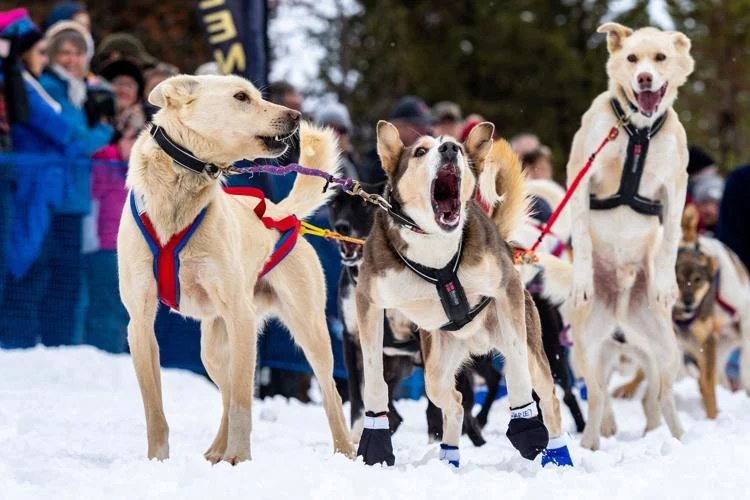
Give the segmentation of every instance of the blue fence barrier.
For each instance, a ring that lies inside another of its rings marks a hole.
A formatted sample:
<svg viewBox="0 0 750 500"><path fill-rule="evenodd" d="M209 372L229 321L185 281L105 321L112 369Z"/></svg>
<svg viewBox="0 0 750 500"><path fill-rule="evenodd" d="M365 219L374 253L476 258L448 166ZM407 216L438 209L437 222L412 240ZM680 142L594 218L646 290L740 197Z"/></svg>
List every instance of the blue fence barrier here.
<svg viewBox="0 0 750 500"><path fill-rule="evenodd" d="M83 227L90 204L91 174L99 168L108 168L111 172L120 171L123 196L125 163L105 160L75 160L55 155L0 154L0 277L0 348L29 347L41 342L50 345L86 343L94 332L122 332L127 319L117 315L122 313L116 277L116 257L114 252L84 252L85 232ZM199 328L197 323L161 308L157 317L156 328L163 366L179 367L205 374L199 355ZM341 265L335 244L318 238L309 238L322 261L327 283L327 316L335 360L335 377L345 377L336 300ZM309 365L284 328L276 322L270 322L259 342L259 365L299 372L311 372ZM257 175L253 177L232 176L231 184L253 185L264 189L270 199L277 201L285 196L293 181L293 176L282 178ZM65 200L83 189L86 199L85 210L80 205L65 209ZM327 227L327 213L324 207L310 222ZM94 199L95 207L106 201Z"/></svg>

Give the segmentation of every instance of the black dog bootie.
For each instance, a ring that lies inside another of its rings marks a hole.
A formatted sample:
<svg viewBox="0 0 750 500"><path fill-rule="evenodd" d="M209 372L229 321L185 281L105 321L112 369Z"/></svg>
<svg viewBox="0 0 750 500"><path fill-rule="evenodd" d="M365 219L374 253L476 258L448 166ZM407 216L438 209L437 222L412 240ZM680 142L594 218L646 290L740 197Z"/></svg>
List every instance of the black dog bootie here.
<svg viewBox="0 0 750 500"><path fill-rule="evenodd" d="M533 401L523 407L511 408L511 419L506 434L511 443L520 453L525 459L532 460L547 447L549 439L549 435L547 430L540 418L537 409L536 403Z"/></svg>
<svg viewBox="0 0 750 500"><path fill-rule="evenodd" d="M395 461L392 444L387 412L374 413L368 411L365 416L363 430L359 444L357 455L363 457L365 464L370 465L380 464L384 462L389 466L394 465Z"/></svg>

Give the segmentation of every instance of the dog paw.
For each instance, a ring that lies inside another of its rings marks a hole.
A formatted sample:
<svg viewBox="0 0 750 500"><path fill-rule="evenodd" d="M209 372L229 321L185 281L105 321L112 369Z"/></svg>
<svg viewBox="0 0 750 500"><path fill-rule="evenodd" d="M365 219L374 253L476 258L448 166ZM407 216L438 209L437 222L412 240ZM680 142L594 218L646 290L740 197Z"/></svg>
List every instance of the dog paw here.
<svg viewBox="0 0 750 500"><path fill-rule="evenodd" d="M440 460L448 463L454 467L458 468L460 465L460 454L458 446L454 446L448 445L441 443L440 447L440 451L439 458Z"/></svg>
<svg viewBox="0 0 750 500"><path fill-rule="evenodd" d="M542 465L543 467L549 464L553 464L557 466L573 466L573 462L568 449L566 439L563 435L558 437L550 439L548 446L542 453Z"/></svg>
<svg viewBox="0 0 750 500"><path fill-rule="evenodd" d="M525 459L532 460L547 447L549 440L549 436L548 431L539 417L535 402L533 401L523 407L511 408L511 417L506 434L511 443Z"/></svg>
<svg viewBox="0 0 750 500"><path fill-rule="evenodd" d="M169 459L169 447L168 443L163 445L150 447L147 454L148 459L154 459L162 461Z"/></svg>
<svg viewBox="0 0 750 500"><path fill-rule="evenodd" d="M590 429L588 425L584 431L584 432L580 442L581 447L593 451L597 451L600 447L600 436L595 432L586 432Z"/></svg>
<svg viewBox="0 0 750 500"><path fill-rule="evenodd" d="M569 296L569 302L574 309L579 308L589 303L593 298L594 292L593 273L587 273L583 275L576 277L573 282Z"/></svg>
<svg viewBox="0 0 750 500"><path fill-rule="evenodd" d="M204 458L212 464L214 465L218 463L222 460L223 456L223 453L219 451L213 450L207 450L204 454Z"/></svg>
<svg viewBox="0 0 750 500"><path fill-rule="evenodd" d="M601 436L606 438L614 436L617 432L617 425L613 414L609 414L604 416L601 426Z"/></svg>
<svg viewBox="0 0 750 500"><path fill-rule="evenodd" d="M676 277L673 279L665 278L658 280L655 284L651 294L653 299L657 305L666 310L671 311L672 308L677 298L679 289L676 281Z"/></svg>
<svg viewBox="0 0 750 500"><path fill-rule="evenodd" d="M386 412L378 414L371 412L367 412L364 422L364 426L357 451L357 455L363 457L363 460L366 465L374 465L384 463L390 466L394 465L395 459L393 452L389 423Z"/></svg>

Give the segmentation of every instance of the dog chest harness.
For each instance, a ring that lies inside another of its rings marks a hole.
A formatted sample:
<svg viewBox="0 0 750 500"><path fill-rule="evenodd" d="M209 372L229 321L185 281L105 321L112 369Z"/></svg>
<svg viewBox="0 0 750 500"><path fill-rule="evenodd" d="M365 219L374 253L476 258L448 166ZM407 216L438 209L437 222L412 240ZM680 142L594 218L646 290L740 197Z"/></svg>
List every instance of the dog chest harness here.
<svg viewBox="0 0 750 500"><path fill-rule="evenodd" d="M179 232L171 236L165 244L161 243L146 210L143 198L131 190L130 199L130 206L132 214L153 255L153 272L156 280L159 299L163 304L179 312L180 292L179 272L180 266L180 253L201 223L208 208L201 211L191 224ZM224 187L226 194L252 197L260 200L253 210L266 228L279 230L282 234L269 259L259 273L258 278L262 277L273 269L295 246L300 228L300 222L293 214L278 220L265 216L266 207L264 193L259 189L247 187Z"/></svg>
<svg viewBox="0 0 750 500"><path fill-rule="evenodd" d="M463 242L461 239L458 250L450 262L442 269L429 268L408 259L394 248L396 253L406 266L423 279L435 285L443 308L450 322L441 326L440 330L451 331L457 331L473 320L494 299L484 296L474 308L470 308L465 292L458 278L457 273L462 254L462 246Z"/></svg>
<svg viewBox="0 0 750 500"><path fill-rule="evenodd" d="M666 112L657 118L652 126L639 129L626 120L626 116L617 99L612 98L610 102L617 118L624 121L624 127L629 137L625 161L619 188L617 193L607 198L600 199L591 194L589 207L593 210L608 210L624 205L628 206L636 212L644 215L661 217L663 209L662 203L642 196L638 193L651 138L661 129L667 117Z"/></svg>

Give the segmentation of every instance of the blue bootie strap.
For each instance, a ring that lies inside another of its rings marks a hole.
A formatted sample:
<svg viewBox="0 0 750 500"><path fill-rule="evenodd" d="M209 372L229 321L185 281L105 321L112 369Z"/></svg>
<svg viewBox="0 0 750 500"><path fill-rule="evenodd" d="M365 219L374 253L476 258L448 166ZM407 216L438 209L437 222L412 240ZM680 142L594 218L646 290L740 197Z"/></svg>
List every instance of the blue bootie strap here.
<svg viewBox="0 0 750 500"><path fill-rule="evenodd" d="M440 448L440 455L439 457L441 461L447 461L451 465L455 467L459 467L460 461L460 454L458 446L453 446L441 443Z"/></svg>

